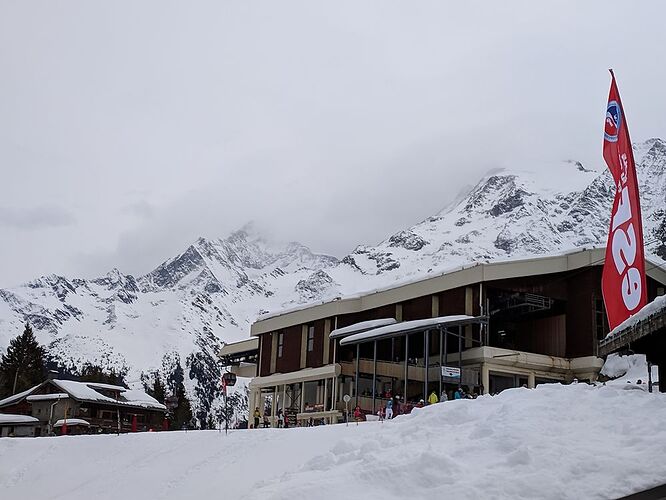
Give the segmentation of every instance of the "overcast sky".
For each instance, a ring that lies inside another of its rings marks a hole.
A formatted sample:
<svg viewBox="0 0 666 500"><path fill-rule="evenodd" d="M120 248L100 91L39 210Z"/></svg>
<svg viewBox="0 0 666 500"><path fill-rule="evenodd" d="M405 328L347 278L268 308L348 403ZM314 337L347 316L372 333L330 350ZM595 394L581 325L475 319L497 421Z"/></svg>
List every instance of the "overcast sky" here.
<svg viewBox="0 0 666 500"><path fill-rule="evenodd" d="M0 0L0 286L10 286L49 272L90 278L114 267L139 275L186 248L197 236L222 237L252 219L278 238L301 241L315 250L341 256L360 243L373 243L442 209L464 185L474 184L490 168L518 166L537 169L554 160L574 158L601 169L602 128L609 85L608 67L615 67L633 140L666 135L666 2L551 2L547 2L359 1L303 2L271 1L50 1Z"/></svg>

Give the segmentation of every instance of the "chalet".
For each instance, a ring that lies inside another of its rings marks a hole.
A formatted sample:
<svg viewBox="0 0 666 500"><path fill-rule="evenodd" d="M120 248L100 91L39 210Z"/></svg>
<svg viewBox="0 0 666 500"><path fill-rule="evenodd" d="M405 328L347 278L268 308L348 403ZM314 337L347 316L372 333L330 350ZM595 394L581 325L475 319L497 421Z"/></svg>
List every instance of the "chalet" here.
<svg viewBox="0 0 666 500"><path fill-rule="evenodd" d="M28 390L0 401L0 416L9 414L37 419L38 424L33 432L35 436L57 433L95 433L134 432L144 430L162 430L168 427L165 421L166 407L142 391L128 389L121 386L91 382L83 382L53 378Z"/></svg>
<svg viewBox="0 0 666 500"><path fill-rule="evenodd" d="M256 374L250 383L250 413L257 407L268 411L273 422L279 409L285 413L292 424L308 421L338 422L345 407L343 395L351 395L351 405L358 406L366 413L373 413L391 397L399 395L406 406L427 398L430 393L449 395L457 387L482 394L497 393L506 388L524 386L531 387L546 382L596 379L603 362L599 355L599 341L607 336L608 328L600 286L604 249L585 249L560 255L469 265L421 280L356 296L265 315L251 325L251 335L258 343L247 341L229 346L230 355L226 359L233 369L240 369L242 361L256 357ZM646 264L649 298L663 295L666 284L666 271L649 260Z"/></svg>

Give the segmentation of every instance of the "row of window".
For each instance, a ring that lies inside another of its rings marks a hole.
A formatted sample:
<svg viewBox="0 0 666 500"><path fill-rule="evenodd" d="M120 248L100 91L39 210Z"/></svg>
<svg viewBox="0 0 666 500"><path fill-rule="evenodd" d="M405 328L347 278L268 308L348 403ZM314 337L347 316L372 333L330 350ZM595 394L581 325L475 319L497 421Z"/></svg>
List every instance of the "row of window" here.
<svg viewBox="0 0 666 500"><path fill-rule="evenodd" d="M313 325L308 325L307 342L307 352L312 352L314 349L314 342L315 330ZM278 332L277 355L278 358L282 358L283 354L284 334L283 332Z"/></svg>

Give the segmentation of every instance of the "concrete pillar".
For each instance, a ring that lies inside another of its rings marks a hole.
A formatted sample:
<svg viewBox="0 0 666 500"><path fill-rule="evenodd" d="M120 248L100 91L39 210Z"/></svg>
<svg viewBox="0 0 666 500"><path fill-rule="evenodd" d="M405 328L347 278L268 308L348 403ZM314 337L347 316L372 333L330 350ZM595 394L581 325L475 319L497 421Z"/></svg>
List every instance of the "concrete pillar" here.
<svg viewBox="0 0 666 500"><path fill-rule="evenodd" d="M432 318L439 317L439 297L436 295L432 295L431 298L431 314Z"/></svg>
<svg viewBox="0 0 666 500"><path fill-rule="evenodd" d="M396 304L395 309L395 318L397 322L401 322L403 320L402 317L402 304L398 303L400 304Z"/></svg>
<svg viewBox="0 0 666 500"><path fill-rule="evenodd" d="M277 332L273 332L269 335L271 335L271 347L270 370L270 374L276 373L277 347L278 347L279 333Z"/></svg>
<svg viewBox="0 0 666 500"><path fill-rule="evenodd" d="M481 363L481 370L480 377L481 375L482 394L489 394L490 381L489 380L489 366L485 363Z"/></svg>
<svg viewBox="0 0 666 500"><path fill-rule="evenodd" d="M322 362L325 365L329 364L330 341L329 337L331 329L331 323L330 319L326 319L324 323L323 358Z"/></svg>
<svg viewBox="0 0 666 500"><path fill-rule="evenodd" d="M300 364L301 369L306 368L307 354L307 343L308 325L302 325L301 340Z"/></svg>
<svg viewBox="0 0 666 500"><path fill-rule="evenodd" d="M474 315L473 304L473 291L472 287L466 287L465 292L465 314L470 316ZM465 340L464 348L470 348L473 346L472 337L473 334L472 325L466 325L465 328L465 334L464 332Z"/></svg>
<svg viewBox="0 0 666 500"><path fill-rule="evenodd" d="M528 375L528 388L532 389L535 388L536 385L535 380L535 376L534 372L530 372Z"/></svg>

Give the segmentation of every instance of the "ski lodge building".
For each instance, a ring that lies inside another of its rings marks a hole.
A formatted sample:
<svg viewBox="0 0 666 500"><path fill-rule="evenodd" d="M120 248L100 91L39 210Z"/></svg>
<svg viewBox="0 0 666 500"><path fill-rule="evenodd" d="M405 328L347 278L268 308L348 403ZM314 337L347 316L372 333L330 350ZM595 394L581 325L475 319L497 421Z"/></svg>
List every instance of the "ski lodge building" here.
<svg viewBox="0 0 666 500"><path fill-rule="evenodd" d="M435 276L358 296L339 299L264 316L251 325L251 339L225 346L220 353L224 364L247 374L249 361L255 374L250 383L250 415L256 407L270 412L269 420L274 422L277 411L282 409L292 426L310 420L336 423L345 410L344 395L351 395L350 409L358 405L365 414L374 414L389 398L399 395L406 406L428 398L430 392L451 394L459 386L478 394L496 393L508 388L558 381L595 380L604 361L599 357L599 342L609 334L601 291L601 277L605 249L590 249L560 255L471 265ZM666 271L648 260L646 266L649 302L665 292Z"/></svg>
<svg viewBox="0 0 666 500"><path fill-rule="evenodd" d="M92 382L83 382L53 378L48 378L45 382L0 401L0 438L8 435L21 436L35 436L57 434L76 434L134 432L151 429L156 430L165 430L166 407L141 390L132 390L121 386Z"/></svg>

